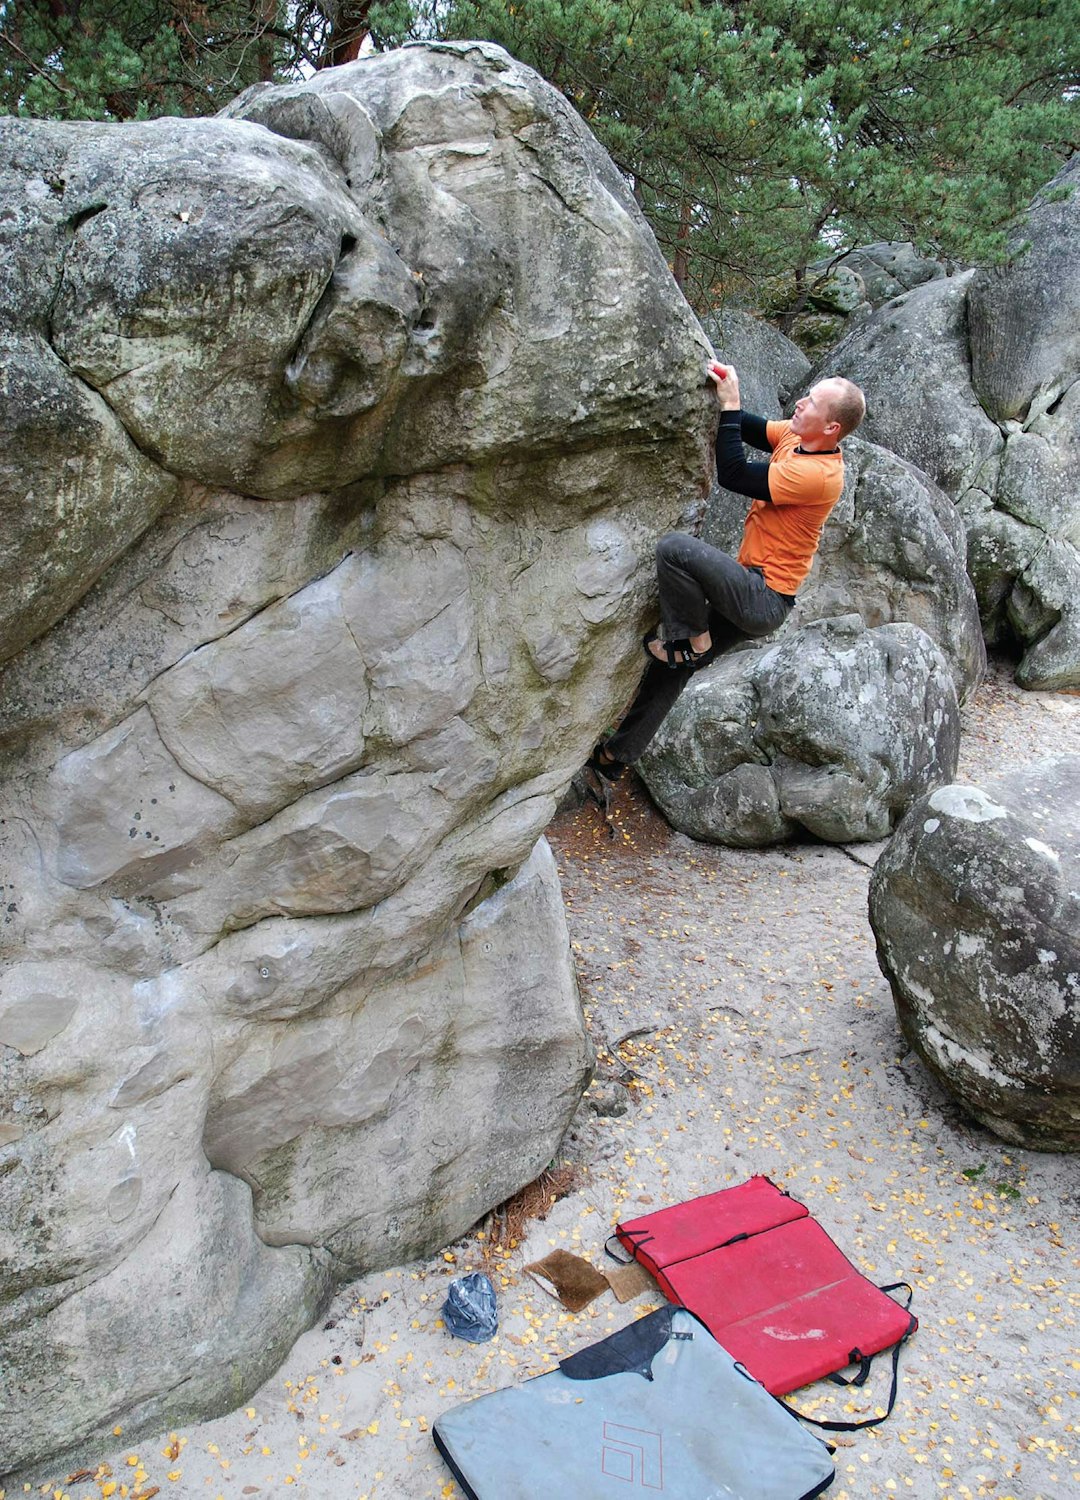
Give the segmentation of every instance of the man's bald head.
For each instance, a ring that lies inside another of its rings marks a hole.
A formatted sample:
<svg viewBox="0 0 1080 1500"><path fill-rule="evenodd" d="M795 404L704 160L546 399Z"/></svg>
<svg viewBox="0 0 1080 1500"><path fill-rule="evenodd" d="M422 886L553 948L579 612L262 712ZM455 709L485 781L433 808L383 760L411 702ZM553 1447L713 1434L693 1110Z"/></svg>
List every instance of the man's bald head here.
<svg viewBox="0 0 1080 1500"><path fill-rule="evenodd" d="M839 438L845 437L857 429L865 417L866 409L865 397L858 386L844 377L834 376L820 382L831 418L840 426Z"/></svg>

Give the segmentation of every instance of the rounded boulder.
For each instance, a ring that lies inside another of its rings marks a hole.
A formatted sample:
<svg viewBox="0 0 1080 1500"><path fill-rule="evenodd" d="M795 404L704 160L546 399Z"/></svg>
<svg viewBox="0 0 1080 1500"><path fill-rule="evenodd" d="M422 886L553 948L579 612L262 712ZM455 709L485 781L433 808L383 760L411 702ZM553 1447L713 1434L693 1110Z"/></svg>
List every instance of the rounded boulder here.
<svg viewBox="0 0 1080 1500"><path fill-rule="evenodd" d="M1008 1142L1038 1150L1080 1151L1080 757L1064 757L1013 772L978 787L955 784L939 788L914 804L876 866L870 889L870 914L882 970L890 983L903 1033L938 1080L974 1117Z"/></svg>
<svg viewBox="0 0 1080 1500"><path fill-rule="evenodd" d="M812 623L779 643L731 652L692 679L637 766L655 800L674 827L697 839L739 847L768 846L806 833L831 842L870 841L886 837L915 797L954 775L959 743L959 708L948 661L928 635L914 625L899 623L868 629L856 614Z"/></svg>

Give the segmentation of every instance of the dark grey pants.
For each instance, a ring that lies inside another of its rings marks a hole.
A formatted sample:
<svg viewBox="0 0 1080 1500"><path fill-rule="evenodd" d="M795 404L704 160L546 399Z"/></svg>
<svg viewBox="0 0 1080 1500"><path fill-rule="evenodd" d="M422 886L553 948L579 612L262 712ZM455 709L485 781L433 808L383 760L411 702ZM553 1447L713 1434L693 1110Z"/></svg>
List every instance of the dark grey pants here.
<svg viewBox="0 0 1080 1500"><path fill-rule="evenodd" d="M764 637L780 627L790 611L791 601L768 587L761 572L738 563L726 553L685 533L670 533L659 541L656 554L659 595L665 638L674 639L710 632L712 644L708 660L714 659L741 637ZM654 660L648 667L637 695L618 729L605 743L617 760L632 764L647 747L692 674L689 668L674 668Z"/></svg>

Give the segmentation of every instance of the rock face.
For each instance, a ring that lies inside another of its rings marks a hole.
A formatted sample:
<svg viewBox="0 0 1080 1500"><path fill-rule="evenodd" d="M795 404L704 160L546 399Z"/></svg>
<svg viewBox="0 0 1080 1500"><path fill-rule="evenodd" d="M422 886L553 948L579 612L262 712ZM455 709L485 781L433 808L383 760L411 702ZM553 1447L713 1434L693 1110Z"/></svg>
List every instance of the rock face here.
<svg viewBox="0 0 1080 1500"><path fill-rule="evenodd" d="M803 387L812 365L800 349L766 320L739 309L727 308L706 319L703 325L720 359L730 358L736 363L744 407L749 411L769 415L781 412Z"/></svg>
<svg viewBox="0 0 1080 1500"><path fill-rule="evenodd" d="M41 1458L118 1419L130 1433L231 1405L268 1373L336 1276L397 1261L459 1233L551 1160L591 1068L545 823L598 731L632 689L653 591L653 544L701 494L713 408L702 375L707 348L622 180L564 99L493 46L414 47L325 72L300 89L257 88L221 118L113 126L6 123L3 314L12 337L5 390L3 605L26 622L0 685L2 948L0 1039L0 1473Z"/></svg>
<svg viewBox="0 0 1080 1500"><path fill-rule="evenodd" d="M1075 241L1080 224L1080 157L1074 156L1037 197L1012 238L1010 256L1004 265L978 271L970 292L972 382L982 405L995 421L1016 420L1028 426L1032 418L1053 408L1080 375L1080 262Z"/></svg>
<svg viewBox="0 0 1080 1500"><path fill-rule="evenodd" d="M919 627L899 623L868 630L858 616L849 615L808 625L776 644L734 651L693 677L638 765L651 794L675 827L704 840L742 847L766 846L806 832L834 843L885 838L916 796L954 775L959 745L959 710L951 675L942 653Z"/></svg>
<svg viewBox="0 0 1080 1500"><path fill-rule="evenodd" d="M1080 1150L1080 816L1080 758L1046 762L977 787L950 784L916 803L877 863L870 889L870 914L882 969L890 983L905 1036L940 1082L974 1117L1010 1142L1038 1150Z"/></svg>
<svg viewBox="0 0 1080 1500"><path fill-rule="evenodd" d="M1035 689L1080 685L1080 244L1080 158L1074 158L1039 197L1014 238L1012 256L1005 266L930 282L888 302L826 357L827 371L846 374L863 386L869 403L865 434L924 469L957 503L968 529L969 569L976 587L986 640L991 644L1019 643L1023 651L1016 680Z"/></svg>

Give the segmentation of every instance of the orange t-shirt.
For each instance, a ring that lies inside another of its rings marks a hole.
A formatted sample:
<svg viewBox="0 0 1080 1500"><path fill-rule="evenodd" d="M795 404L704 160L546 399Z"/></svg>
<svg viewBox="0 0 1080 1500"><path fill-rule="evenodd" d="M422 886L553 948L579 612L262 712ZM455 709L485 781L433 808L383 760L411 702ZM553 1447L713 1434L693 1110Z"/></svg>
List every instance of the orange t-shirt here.
<svg viewBox="0 0 1080 1500"><path fill-rule="evenodd" d="M811 454L797 453L798 439L787 421L771 421L766 424L766 437L772 447L768 476L771 501L754 500L745 521L743 541L736 559L743 565L761 567L768 586L782 594L794 595L810 570L824 523L840 496L844 481L844 465L841 451Z"/></svg>

